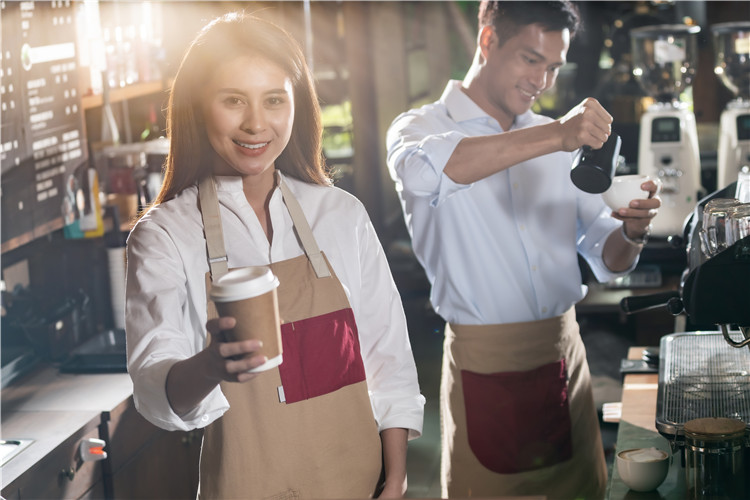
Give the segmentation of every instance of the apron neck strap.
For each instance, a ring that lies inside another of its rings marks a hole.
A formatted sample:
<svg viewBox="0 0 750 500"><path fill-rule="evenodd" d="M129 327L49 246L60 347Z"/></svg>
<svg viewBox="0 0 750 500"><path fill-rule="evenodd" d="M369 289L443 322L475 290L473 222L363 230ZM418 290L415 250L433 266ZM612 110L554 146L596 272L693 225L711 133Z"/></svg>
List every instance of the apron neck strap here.
<svg viewBox="0 0 750 500"><path fill-rule="evenodd" d="M213 176L209 175L200 182L199 187L200 208L203 220L210 270L212 281L215 281L228 272L228 260L225 248L219 208L218 196ZM278 182L282 195L283 200L289 212L301 244L318 278L330 277L331 273L314 237L311 229L298 201L284 181L282 176L278 175Z"/></svg>
<svg viewBox="0 0 750 500"><path fill-rule="evenodd" d="M314 237L311 229L298 201L279 174L279 185L284 202L286 205L303 248L318 278L330 277L331 273Z"/></svg>
<svg viewBox="0 0 750 500"><path fill-rule="evenodd" d="M199 187L200 211L201 211L207 248L210 270L212 281L216 281L228 272L228 259L224 244L223 233L219 208L218 197L214 180L212 175L208 175L200 182Z"/></svg>

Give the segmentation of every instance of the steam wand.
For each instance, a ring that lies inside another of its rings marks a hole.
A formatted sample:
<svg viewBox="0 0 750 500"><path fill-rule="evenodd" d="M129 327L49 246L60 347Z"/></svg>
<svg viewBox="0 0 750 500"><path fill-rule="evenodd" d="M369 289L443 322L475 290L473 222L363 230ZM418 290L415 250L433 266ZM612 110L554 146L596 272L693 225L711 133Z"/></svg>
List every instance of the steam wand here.
<svg viewBox="0 0 750 500"><path fill-rule="evenodd" d="M719 327L725 340L733 347L739 348L744 347L750 345L750 327L739 326L739 328L742 333L745 340L738 342L732 339L729 334L729 329L728 325L724 324L720 324Z"/></svg>

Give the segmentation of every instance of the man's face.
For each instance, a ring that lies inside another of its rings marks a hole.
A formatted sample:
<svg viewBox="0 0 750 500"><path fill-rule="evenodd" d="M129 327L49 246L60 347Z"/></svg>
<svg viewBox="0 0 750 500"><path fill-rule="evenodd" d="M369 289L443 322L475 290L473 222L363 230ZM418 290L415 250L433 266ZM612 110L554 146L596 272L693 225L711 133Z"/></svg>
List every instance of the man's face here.
<svg viewBox="0 0 750 500"><path fill-rule="evenodd" d="M560 31L545 31L540 24L531 24L521 28L517 34L499 46L497 37L493 30L491 40L485 53L486 61L482 73L485 104L481 106L486 110L489 106L491 116L497 118L504 130L509 129L515 117L529 110L538 96L554 85L560 68L565 64L570 42L570 35L567 29Z"/></svg>

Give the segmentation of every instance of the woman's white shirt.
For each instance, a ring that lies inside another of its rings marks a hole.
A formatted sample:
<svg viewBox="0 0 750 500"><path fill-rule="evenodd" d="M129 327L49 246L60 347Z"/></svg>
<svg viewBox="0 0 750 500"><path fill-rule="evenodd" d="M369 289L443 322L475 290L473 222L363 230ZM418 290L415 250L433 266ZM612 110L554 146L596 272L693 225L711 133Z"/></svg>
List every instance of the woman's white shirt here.
<svg viewBox="0 0 750 500"><path fill-rule="evenodd" d="M218 385L192 412L180 417L173 412L166 396L166 377L172 365L201 351L206 345L206 299L205 276L209 270L197 189L194 185L173 199L152 208L136 225L128 238L127 253L128 260L126 314L128 369L134 384L134 398L137 409L153 424L169 430L187 430L204 427L218 418L230 407ZM361 349L373 411L380 430L393 427L408 428L412 438L421 435L424 399L420 393L402 305L381 245L364 207L355 197L337 188L313 185L285 176L285 181L299 201L321 250L326 254L348 297L357 323ZM245 198L240 177L218 177L216 181L229 268L263 265L293 258L303 254L278 187L273 193L268 207L274 234L269 242L253 210Z"/></svg>

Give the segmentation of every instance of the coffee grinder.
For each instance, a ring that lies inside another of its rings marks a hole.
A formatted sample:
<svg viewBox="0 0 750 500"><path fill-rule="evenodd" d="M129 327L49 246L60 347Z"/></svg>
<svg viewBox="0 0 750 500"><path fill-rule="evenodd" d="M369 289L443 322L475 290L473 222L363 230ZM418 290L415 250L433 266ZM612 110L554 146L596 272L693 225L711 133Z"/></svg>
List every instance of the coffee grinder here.
<svg viewBox="0 0 750 500"><path fill-rule="evenodd" d="M662 206L653 221L652 235L666 237L682 233L684 221L694 208L702 189L700 177L700 159L695 116L687 103L681 101L680 97L692 84L696 73L697 57L697 34L700 30L700 26L678 25L655 25L631 29L631 39L634 75L643 89L656 100L642 115L640 125L638 164L638 173L659 177L662 182L661 200Z"/></svg>
<svg viewBox="0 0 750 500"><path fill-rule="evenodd" d="M723 188L738 179L738 172L744 166L750 166L750 21L715 24L712 28L715 58L714 72L722 82L734 95L735 99L728 103L720 118L719 140L717 154L717 188Z"/></svg>

